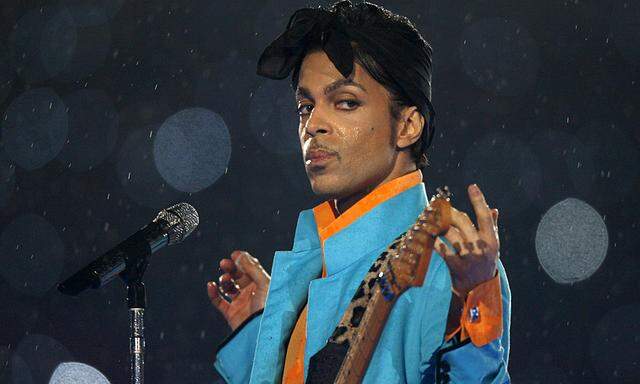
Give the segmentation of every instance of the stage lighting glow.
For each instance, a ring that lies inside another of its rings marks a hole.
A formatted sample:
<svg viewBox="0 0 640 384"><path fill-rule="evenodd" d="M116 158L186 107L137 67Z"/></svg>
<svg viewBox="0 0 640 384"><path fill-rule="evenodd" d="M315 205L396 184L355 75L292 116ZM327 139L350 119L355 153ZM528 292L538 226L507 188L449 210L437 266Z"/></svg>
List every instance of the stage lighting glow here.
<svg viewBox="0 0 640 384"><path fill-rule="evenodd" d="M109 380L97 369L89 365L77 362L65 362L58 365L52 375L49 384L78 384L82 383L101 384L110 384Z"/></svg>
<svg viewBox="0 0 640 384"><path fill-rule="evenodd" d="M603 262L606 256L609 240L606 225L598 212L588 204L575 198L568 198L551 207L543 216L537 228L535 240L535 247L538 259L545 272L556 282L565 284L577 282L586 279L595 273Z"/></svg>
<svg viewBox="0 0 640 384"><path fill-rule="evenodd" d="M60 277L63 267L65 255L65 247L57 231L50 223L40 216L31 214L27 214L17 218L3 229L0 239L0 262L3 267L0 270L0 274L15 290L34 296L41 296L54 286Z"/></svg>
<svg viewBox="0 0 640 384"><path fill-rule="evenodd" d="M2 122L2 136L4 149L9 158L18 165L28 170L33 170L41 167L57 156L67 139L68 127L68 118L64 101L50 88L37 88L25 92L11 103Z"/></svg>
<svg viewBox="0 0 640 384"><path fill-rule="evenodd" d="M116 143L118 132L118 114L112 101L103 90L83 89L72 94L64 99L68 109L69 127L68 140L58 158L69 169L82 172L93 168L100 164L112 151Z"/></svg>
<svg viewBox="0 0 640 384"><path fill-rule="evenodd" d="M203 108L189 108L181 111L168 118L160 128L155 136L153 151L154 160L159 173L167 182L179 191L188 192L197 192L208 187L214 183L226 172L231 154L231 139L226 125L221 117L216 113Z"/></svg>
<svg viewBox="0 0 640 384"><path fill-rule="evenodd" d="M462 34L462 40L459 47L459 51L464 71L478 87L498 95L511 96L521 95L535 83L540 62L538 48L536 43L523 26L513 21L503 18L491 18L478 21L465 29Z"/></svg>

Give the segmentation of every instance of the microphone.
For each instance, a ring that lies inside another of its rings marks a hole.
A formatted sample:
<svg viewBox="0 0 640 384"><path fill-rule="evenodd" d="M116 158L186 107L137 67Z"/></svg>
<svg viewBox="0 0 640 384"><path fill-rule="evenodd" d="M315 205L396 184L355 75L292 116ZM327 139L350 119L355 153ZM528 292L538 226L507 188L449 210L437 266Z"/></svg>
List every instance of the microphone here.
<svg viewBox="0 0 640 384"><path fill-rule="evenodd" d="M97 289L105 285L118 275L127 280L131 274L142 273L146 267L149 255L168 245L176 244L181 242L192 233L199 223L199 216L194 207L187 203L182 202L160 211L155 219L147 225L106 253L58 285L58 289L61 293L69 295L76 295L89 288Z"/></svg>

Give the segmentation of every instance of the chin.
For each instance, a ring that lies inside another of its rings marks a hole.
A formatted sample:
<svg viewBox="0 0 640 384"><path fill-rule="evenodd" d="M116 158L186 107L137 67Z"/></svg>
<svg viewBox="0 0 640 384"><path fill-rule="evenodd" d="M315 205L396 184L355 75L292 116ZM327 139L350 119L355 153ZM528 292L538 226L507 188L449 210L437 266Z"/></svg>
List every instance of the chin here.
<svg viewBox="0 0 640 384"><path fill-rule="evenodd" d="M307 172L311 188L314 194L327 199L339 198L344 192L344 188L346 183L334 175Z"/></svg>

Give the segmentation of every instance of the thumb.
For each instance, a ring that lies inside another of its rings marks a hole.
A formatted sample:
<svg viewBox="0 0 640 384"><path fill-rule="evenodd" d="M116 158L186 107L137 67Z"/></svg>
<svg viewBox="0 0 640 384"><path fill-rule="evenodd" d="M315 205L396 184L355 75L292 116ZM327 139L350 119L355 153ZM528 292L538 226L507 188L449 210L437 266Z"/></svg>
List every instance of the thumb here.
<svg viewBox="0 0 640 384"><path fill-rule="evenodd" d="M235 260L235 264L240 270L251 278L256 284L260 288L265 288L269 285L270 277L261 265L257 259L253 257L247 252L241 252Z"/></svg>
<svg viewBox="0 0 640 384"><path fill-rule="evenodd" d="M498 209L494 208L492 210L491 208L491 213L493 221L494 226L497 226L499 212Z"/></svg>

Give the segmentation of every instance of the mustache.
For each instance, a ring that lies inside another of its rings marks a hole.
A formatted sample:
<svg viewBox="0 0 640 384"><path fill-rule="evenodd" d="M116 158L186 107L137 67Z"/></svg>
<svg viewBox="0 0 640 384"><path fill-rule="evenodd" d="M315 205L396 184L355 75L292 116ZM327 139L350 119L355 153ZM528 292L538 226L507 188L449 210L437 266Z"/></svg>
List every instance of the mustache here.
<svg viewBox="0 0 640 384"><path fill-rule="evenodd" d="M313 151L323 151L328 153L328 154L336 156L339 161L341 158L339 152L323 144L316 142L312 142L303 152L303 157L306 161L309 153Z"/></svg>
<svg viewBox="0 0 640 384"><path fill-rule="evenodd" d="M313 151L324 151L333 155L337 155L339 153L338 152L322 144L317 143L313 143L307 148L306 153Z"/></svg>

